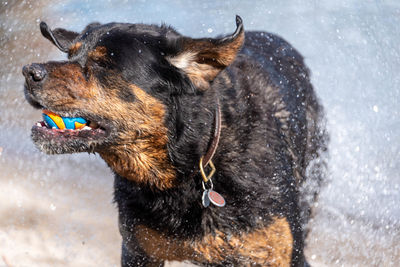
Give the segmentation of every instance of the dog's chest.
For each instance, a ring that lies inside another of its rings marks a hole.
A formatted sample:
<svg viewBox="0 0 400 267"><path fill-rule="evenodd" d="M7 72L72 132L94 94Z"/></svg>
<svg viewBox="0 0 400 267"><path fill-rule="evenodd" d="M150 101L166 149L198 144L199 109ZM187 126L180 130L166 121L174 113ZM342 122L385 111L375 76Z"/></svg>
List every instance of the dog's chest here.
<svg viewBox="0 0 400 267"><path fill-rule="evenodd" d="M285 218L274 218L273 222L266 226L261 226L248 232L233 235L229 235L217 230L212 234L209 234L202 237L190 240L183 240L171 236L143 225L139 225L135 227L135 236L142 249L151 257L157 260L180 261L189 261L215 263L223 263L235 260L231 263L243 266L290 266L293 243L293 239L289 224Z"/></svg>

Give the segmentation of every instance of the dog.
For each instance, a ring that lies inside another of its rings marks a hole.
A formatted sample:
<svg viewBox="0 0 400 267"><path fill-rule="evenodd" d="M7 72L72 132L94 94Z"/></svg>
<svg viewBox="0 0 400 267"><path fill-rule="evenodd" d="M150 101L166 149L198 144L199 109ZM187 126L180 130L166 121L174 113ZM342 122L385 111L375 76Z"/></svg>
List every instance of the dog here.
<svg viewBox="0 0 400 267"><path fill-rule="evenodd" d="M115 174L114 197L119 213L119 227L122 238L121 266L162 266L167 261L186 261L202 266L306 266L303 250L307 230L304 226L311 215L311 202L317 198L318 186L311 188L306 184L320 184L323 175L321 155L326 149L326 132L323 126L323 111L310 82L309 73L301 55L287 42L278 36L265 32L245 32L242 19L236 16L236 29L233 34L216 38L195 39L181 35L170 26L120 23L91 23L80 33L59 28L52 30L42 21L40 25L41 34L68 56L68 60L59 62L35 63L24 66L22 71L26 81L24 91L26 99L33 107L50 111L62 117L81 117L87 121L86 127L79 130L50 128L44 121L32 127L32 140L41 151L50 154L86 152L99 154Z"/></svg>

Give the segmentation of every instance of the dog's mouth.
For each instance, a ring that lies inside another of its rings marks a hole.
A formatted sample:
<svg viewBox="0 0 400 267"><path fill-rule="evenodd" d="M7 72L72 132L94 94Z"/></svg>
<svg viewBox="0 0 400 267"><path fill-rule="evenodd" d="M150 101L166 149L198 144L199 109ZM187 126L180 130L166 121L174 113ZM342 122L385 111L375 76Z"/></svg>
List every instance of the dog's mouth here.
<svg viewBox="0 0 400 267"><path fill-rule="evenodd" d="M105 134L106 133L106 129L102 127L97 123L92 121L87 121L86 125L81 128L70 129L66 128L60 128L50 125L47 121L43 120L44 121L39 121L33 126L32 130L41 131L41 132L49 135L50 137L61 136L74 138L75 137L87 137L91 136L93 137Z"/></svg>
<svg viewBox="0 0 400 267"><path fill-rule="evenodd" d="M95 152L95 149L100 145L104 143L109 133L108 129L95 121L80 117L79 118L85 122L76 124L77 117L72 116L68 118L68 114L62 114L54 112L50 112L49 110L43 110L43 114L44 120L36 123L32 128L32 138L37 147L41 150L49 154L56 154L82 152ZM52 117L56 123L52 123L50 119L46 119L45 116L50 113L55 117ZM67 127L71 125L71 120L73 127Z"/></svg>

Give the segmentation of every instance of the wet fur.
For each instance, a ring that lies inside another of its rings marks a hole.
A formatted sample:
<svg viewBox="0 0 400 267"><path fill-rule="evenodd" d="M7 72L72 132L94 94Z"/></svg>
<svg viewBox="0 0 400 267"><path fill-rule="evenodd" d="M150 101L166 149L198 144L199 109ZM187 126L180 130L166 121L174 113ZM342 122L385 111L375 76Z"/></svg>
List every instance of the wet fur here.
<svg viewBox="0 0 400 267"><path fill-rule="evenodd" d="M289 44L281 38L265 32L244 32L240 22L234 35L219 39L190 39L165 26L113 23L104 25L91 24L80 34L58 29L43 35L69 54L69 62L44 64L50 76L40 86L30 85L25 92L30 103L38 107L50 108L55 112L79 115L96 121L106 127L108 135L99 141L88 143L83 139L63 143L51 142L41 135L33 135L34 142L46 153L69 153L87 151L98 152L115 173L115 199L119 212L120 231L123 238L121 262L123 266L159 266L166 260L187 260L203 266L304 266L303 248L306 231L304 227L310 215L310 205L316 198L324 166L318 155L325 150L326 135L322 123L322 109L317 100L301 55ZM222 114L222 129L220 142L213 160L217 170L213 179L214 189L226 198L227 206L220 208L213 206L204 209L201 203L202 187L197 165L200 158L207 151L214 129L214 114L218 98Z"/></svg>

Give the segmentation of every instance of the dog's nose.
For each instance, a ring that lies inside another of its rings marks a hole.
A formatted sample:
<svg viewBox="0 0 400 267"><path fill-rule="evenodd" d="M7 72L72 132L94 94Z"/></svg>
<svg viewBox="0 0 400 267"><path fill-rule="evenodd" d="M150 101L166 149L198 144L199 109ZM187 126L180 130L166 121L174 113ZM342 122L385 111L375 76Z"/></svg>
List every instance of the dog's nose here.
<svg viewBox="0 0 400 267"><path fill-rule="evenodd" d="M39 82L43 80L46 77L47 73L46 69L45 68L42 64L33 63L33 64L23 66L22 72L25 77L27 81L32 82Z"/></svg>

